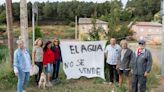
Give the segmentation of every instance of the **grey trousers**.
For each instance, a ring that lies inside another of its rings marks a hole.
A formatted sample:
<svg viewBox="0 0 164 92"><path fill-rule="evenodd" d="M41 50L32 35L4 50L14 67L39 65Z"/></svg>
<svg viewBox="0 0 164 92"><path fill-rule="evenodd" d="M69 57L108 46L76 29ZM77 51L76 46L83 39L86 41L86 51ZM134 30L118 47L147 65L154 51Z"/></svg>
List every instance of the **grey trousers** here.
<svg viewBox="0 0 164 92"><path fill-rule="evenodd" d="M146 92L146 85L147 77L146 77L142 75L133 75L132 78L132 88L131 92ZM139 90L137 89L139 88ZM139 87L138 86L139 84Z"/></svg>

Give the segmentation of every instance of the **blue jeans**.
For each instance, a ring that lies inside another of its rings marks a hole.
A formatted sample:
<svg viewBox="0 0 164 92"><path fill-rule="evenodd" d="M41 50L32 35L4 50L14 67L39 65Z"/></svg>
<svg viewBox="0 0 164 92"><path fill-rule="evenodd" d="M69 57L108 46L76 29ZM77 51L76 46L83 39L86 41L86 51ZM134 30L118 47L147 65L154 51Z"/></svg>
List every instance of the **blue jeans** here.
<svg viewBox="0 0 164 92"><path fill-rule="evenodd" d="M29 80L30 74L29 72L24 72L20 70L19 69L18 78L17 91L18 92L23 92L23 91L26 87L27 84Z"/></svg>
<svg viewBox="0 0 164 92"><path fill-rule="evenodd" d="M53 71L52 80L55 80L53 79L58 80L59 71L60 67L60 63L61 61L60 60L56 60L54 64L53 65Z"/></svg>

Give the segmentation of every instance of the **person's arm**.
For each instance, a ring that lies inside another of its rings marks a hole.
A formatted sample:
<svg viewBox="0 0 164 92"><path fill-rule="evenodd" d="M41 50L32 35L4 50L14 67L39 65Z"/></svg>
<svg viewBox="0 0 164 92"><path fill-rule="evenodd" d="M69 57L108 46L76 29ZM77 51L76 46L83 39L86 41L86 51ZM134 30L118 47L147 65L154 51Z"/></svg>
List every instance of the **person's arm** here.
<svg viewBox="0 0 164 92"><path fill-rule="evenodd" d="M134 55L133 51L131 51L130 56L130 66L131 70L134 65Z"/></svg>
<svg viewBox="0 0 164 92"><path fill-rule="evenodd" d="M148 51L147 60L146 67L146 71L148 74L151 70L153 59L152 61L152 56L150 51Z"/></svg>
<svg viewBox="0 0 164 92"><path fill-rule="evenodd" d="M121 58L121 52L119 52L119 55L117 59L116 69L118 69L120 64Z"/></svg>
<svg viewBox="0 0 164 92"><path fill-rule="evenodd" d="M14 55L14 61L13 66L15 75L17 76L19 71L18 70L17 65L18 67L18 63L17 52L15 50Z"/></svg>
<svg viewBox="0 0 164 92"><path fill-rule="evenodd" d="M108 52L108 47L107 45L104 51L105 58L107 58Z"/></svg>
<svg viewBox="0 0 164 92"><path fill-rule="evenodd" d="M121 48L118 44L118 52L117 63L116 67L117 69L120 63L121 57Z"/></svg>
<svg viewBox="0 0 164 92"><path fill-rule="evenodd" d="M32 52L32 66L34 66L35 62L35 53L36 51L35 46Z"/></svg>
<svg viewBox="0 0 164 92"><path fill-rule="evenodd" d="M47 66L47 62L46 59L47 61L46 53L45 51L43 54L43 66L46 67Z"/></svg>
<svg viewBox="0 0 164 92"><path fill-rule="evenodd" d="M60 56L60 62L62 62L63 61L62 56L60 45L59 44L59 48Z"/></svg>

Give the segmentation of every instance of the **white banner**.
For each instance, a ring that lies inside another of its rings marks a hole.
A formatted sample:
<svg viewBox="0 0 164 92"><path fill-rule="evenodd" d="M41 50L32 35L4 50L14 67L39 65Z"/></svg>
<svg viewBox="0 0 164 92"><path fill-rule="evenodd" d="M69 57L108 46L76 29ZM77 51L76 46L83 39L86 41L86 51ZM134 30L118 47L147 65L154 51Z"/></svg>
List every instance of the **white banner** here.
<svg viewBox="0 0 164 92"><path fill-rule="evenodd" d="M67 79L77 79L81 77L82 76L84 76L88 78L97 77L101 77L99 78L105 79L104 74L104 50L106 42L107 41L85 41L87 42L81 41L62 41L60 45L61 45L61 50L63 61L63 69L67 77Z"/></svg>

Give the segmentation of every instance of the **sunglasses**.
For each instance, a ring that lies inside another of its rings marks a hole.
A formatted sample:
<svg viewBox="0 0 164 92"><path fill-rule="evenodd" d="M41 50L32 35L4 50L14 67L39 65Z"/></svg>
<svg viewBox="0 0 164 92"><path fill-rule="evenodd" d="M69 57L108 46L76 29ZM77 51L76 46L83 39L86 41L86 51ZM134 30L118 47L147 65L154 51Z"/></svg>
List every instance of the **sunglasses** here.
<svg viewBox="0 0 164 92"><path fill-rule="evenodd" d="M139 45L145 45L145 43L139 43Z"/></svg>

